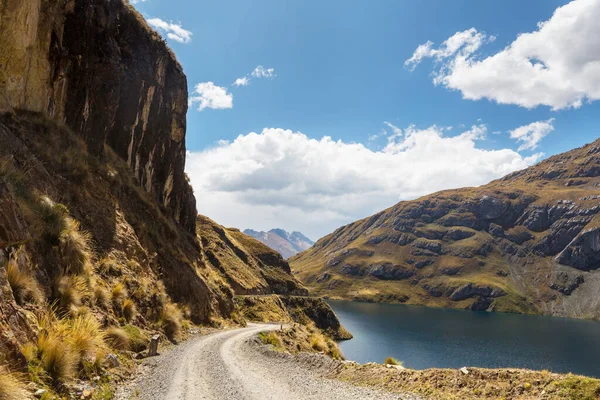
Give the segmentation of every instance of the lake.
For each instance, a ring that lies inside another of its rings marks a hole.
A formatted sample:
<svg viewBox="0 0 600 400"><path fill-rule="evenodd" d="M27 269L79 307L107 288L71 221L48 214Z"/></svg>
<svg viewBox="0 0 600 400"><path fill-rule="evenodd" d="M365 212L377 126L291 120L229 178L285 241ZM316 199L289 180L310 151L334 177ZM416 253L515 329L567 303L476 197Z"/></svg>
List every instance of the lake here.
<svg viewBox="0 0 600 400"><path fill-rule="evenodd" d="M570 372L589 376L600 377L600 323L594 321L515 314L491 313L390 304L378 304L341 301L328 301L345 327L355 336L352 340L340 342L341 349L347 359L363 363L372 361L382 363L386 357L391 356L403 362L404 366L415 369L423 369L432 367L445 368L459 368L465 366L493 368L505 367L534 369L565 373Z"/></svg>

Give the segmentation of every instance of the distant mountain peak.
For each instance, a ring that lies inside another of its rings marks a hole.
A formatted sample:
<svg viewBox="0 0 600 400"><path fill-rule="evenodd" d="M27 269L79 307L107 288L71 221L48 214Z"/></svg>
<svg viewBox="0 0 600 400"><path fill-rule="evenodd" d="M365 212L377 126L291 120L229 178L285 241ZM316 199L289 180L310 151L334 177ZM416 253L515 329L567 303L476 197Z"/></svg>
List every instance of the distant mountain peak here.
<svg viewBox="0 0 600 400"><path fill-rule="evenodd" d="M311 247L315 243L300 232L296 231L292 232L291 234L284 230L279 228L274 228L267 232L261 231L256 231L252 229L248 229L244 230L244 233L257 239L281 254L284 258L288 258Z"/></svg>

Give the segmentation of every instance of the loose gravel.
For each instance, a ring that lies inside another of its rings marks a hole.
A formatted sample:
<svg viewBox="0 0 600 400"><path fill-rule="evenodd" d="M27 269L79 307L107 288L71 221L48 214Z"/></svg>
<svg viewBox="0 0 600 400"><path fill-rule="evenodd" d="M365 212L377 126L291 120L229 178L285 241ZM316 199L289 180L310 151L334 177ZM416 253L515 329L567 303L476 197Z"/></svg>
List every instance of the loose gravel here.
<svg viewBox="0 0 600 400"><path fill-rule="evenodd" d="M141 367L139 376L127 386L118 389L116 399L128 400L132 398L143 400L156 400L237 399L244 400L267 399L298 400L312 399L367 400L389 399L418 400L414 395L400 395L357 386L323 377L326 373L339 364L324 355L302 354L297 356L274 352L260 342L256 337L258 332L279 329L279 325L252 324L245 328L219 332L189 340L177 346L167 353L144 361Z"/></svg>

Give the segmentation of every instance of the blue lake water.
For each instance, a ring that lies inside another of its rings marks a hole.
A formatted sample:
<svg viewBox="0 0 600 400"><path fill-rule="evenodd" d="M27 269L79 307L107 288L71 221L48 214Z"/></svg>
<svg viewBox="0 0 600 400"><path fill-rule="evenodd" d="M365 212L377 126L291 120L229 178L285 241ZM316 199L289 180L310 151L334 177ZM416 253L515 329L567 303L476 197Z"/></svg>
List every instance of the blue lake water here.
<svg viewBox="0 0 600 400"><path fill-rule="evenodd" d="M379 304L339 301L328 301L345 327L355 336L352 340L341 342L341 348L347 359L363 363L374 361L380 363L390 355L402 361L407 368L422 369L433 367L446 368L459 368L465 366L493 368L506 367L536 369L545 369L555 372L569 372L596 377L600 377L600 323L595 321L513 314L477 312L390 304Z"/></svg>

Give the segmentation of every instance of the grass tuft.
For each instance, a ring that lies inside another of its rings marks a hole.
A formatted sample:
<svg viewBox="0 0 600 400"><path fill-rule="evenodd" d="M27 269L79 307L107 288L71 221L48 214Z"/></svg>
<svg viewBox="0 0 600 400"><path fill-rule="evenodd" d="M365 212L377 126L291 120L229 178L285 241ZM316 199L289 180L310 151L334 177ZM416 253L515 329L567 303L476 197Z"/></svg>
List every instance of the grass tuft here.
<svg viewBox="0 0 600 400"><path fill-rule="evenodd" d="M72 344L73 351L79 355L80 361L87 357L96 357L96 352L104 346L104 332L100 329L100 325L94 316L89 314L74 318L69 327L68 341Z"/></svg>
<svg viewBox="0 0 600 400"><path fill-rule="evenodd" d="M384 364L395 365L402 366L403 363L395 358L393 357L386 357L384 361Z"/></svg>
<svg viewBox="0 0 600 400"><path fill-rule="evenodd" d="M310 340L310 344L312 348L316 351L322 352L326 352L330 349L325 338L324 335L319 332L313 332L315 333L311 334Z"/></svg>
<svg viewBox="0 0 600 400"><path fill-rule="evenodd" d="M37 281L34 277L31 270L21 269L18 264L18 253L11 256L8 262L7 269L7 279L13 293L15 300L19 305L23 305L28 302L40 302L43 296Z"/></svg>
<svg viewBox="0 0 600 400"><path fill-rule="evenodd" d="M81 231L78 222L68 217L68 222L66 228L61 232L60 239L60 246L64 261L67 267L67 271L74 274L85 274L89 273L91 256L90 243L91 237L89 233Z"/></svg>
<svg viewBox="0 0 600 400"><path fill-rule="evenodd" d="M122 283L117 283L113 288L111 292L111 297L113 304L116 308L120 308L123 303L124 300L127 295L127 291L125 285Z"/></svg>
<svg viewBox="0 0 600 400"><path fill-rule="evenodd" d="M179 308L174 304L170 303L165 306L162 310L160 320L162 329L169 340L174 341L181 332L181 328L182 314Z"/></svg>
<svg viewBox="0 0 600 400"><path fill-rule="evenodd" d="M74 307L79 307L82 302L82 298L86 296L89 290L86 282L82 277L70 276L59 276L55 283L55 296L58 302L58 306L64 311L69 311Z"/></svg>
<svg viewBox="0 0 600 400"><path fill-rule="evenodd" d="M125 351L131 349L131 344L130 339L128 334L125 330L118 327L109 327L105 333L106 341L110 347L118 350Z"/></svg>
<svg viewBox="0 0 600 400"><path fill-rule="evenodd" d="M122 312L127 322L129 322L136 316L137 312L135 304L131 299L127 299L123 302L122 307Z"/></svg>
<svg viewBox="0 0 600 400"><path fill-rule="evenodd" d="M5 400L20 400L28 398L23 379L20 375L12 373L0 368L0 399Z"/></svg>

